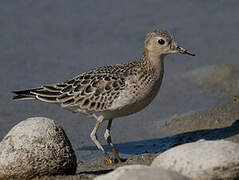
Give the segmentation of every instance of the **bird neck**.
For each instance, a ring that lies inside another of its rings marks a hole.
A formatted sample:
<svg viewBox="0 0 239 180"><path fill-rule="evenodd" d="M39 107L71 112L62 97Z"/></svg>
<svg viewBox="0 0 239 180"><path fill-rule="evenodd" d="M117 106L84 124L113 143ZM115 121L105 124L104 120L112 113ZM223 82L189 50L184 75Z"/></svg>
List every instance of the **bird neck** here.
<svg viewBox="0 0 239 180"><path fill-rule="evenodd" d="M142 59L143 67L148 71L154 72L154 73L158 74L158 75L163 73L164 71L164 61L165 55L156 55L152 53L148 52L146 53L144 53L144 55Z"/></svg>

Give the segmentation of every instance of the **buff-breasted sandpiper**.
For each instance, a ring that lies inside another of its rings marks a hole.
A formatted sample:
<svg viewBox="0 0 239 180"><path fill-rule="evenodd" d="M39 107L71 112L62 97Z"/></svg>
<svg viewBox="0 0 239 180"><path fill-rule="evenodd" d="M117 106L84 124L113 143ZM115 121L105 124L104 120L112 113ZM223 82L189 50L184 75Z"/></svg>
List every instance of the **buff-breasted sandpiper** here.
<svg viewBox="0 0 239 180"><path fill-rule="evenodd" d="M162 30L155 30L147 34L144 45L144 52L142 58L137 61L118 65L101 67L82 73L70 80L61 83L49 84L36 88L27 90L15 91L13 92L17 95L12 98L15 99L37 99L43 101L57 104L64 108L76 113L80 113L92 117L96 118L96 123L90 135L91 139L102 153L109 164L113 164L113 161L103 148L97 138L97 129L104 120L108 120L108 124L104 134L104 138L108 143L117 161L121 162L119 155L112 142L110 132L112 120L118 117L126 116L137 112L149 105L159 91L163 77L164 71L164 59L166 55L174 53L188 54L194 56L194 54L176 44L169 32Z"/></svg>

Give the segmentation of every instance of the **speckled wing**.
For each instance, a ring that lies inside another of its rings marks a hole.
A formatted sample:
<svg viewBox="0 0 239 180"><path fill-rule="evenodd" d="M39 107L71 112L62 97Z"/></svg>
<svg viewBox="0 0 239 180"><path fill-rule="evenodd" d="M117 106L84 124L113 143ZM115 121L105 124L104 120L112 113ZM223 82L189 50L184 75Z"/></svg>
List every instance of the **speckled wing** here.
<svg viewBox="0 0 239 180"><path fill-rule="evenodd" d="M85 73L72 80L67 82L68 86L62 90L64 94L63 94L58 97L57 96L57 101L60 102L63 107L66 106L76 106L81 108L82 109L101 111L105 110L110 106L114 99L116 99L119 95L120 91L124 89L125 85L125 79L122 77L117 77L113 74L105 73ZM69 99L68 98L69 96L73 96ZM66 102L64 99L67 97L67 98ZM65 94L64 92L65 89Z"/></svg>
<svg viewBox="0 0 239 180"><path fill-rule="evenodd" d="M86 73L83 73L72 79L63 83L59 83L55 84L45 85L39 88L32 89L20 91L13 92L18 95L12 99L29 99L35 98L42 101L60 104L63 108L67 108L72 109L72 107L76 107L82 109L93 111L102 111L106 110L119 95L121 90L125 89L125 77L120 74L121 73L116 73L117 68L113 69L108 67L100 68L99 69L90 71ZM111 69L111 71L108 70Z"/></svg>

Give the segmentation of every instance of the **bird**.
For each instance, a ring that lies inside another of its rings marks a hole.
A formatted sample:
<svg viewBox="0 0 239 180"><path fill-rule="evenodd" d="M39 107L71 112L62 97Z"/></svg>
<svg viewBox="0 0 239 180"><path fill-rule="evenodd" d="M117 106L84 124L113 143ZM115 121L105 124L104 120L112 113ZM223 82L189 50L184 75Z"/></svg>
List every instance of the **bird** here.
<svg viewBox="0 0 239 180"><path fill-rule="evenodd" d="M15 96L13 96L13 100L35 99L49 103L57 104L62 108L66 109L74 113L78 113L96 119L96 122L92 131L90 137L99 150L103 153L106 163L110 164L121 163L122 161L117 150L112 142L111 135L111 128L113 119L129 115L137 112L149 105L158 93L161 85L164 73L164 60L166 55L176 53L194 56L196 55L176 43L170 33L165 30L157 29L148 33L145 37L143 55L138 60L119 64L100 67L84 72L69 80L63 82L43 85L36 88L24 90L14 91ZM100 124L107 119L108 123L104 134L104 138L109 145L115 158L116 159L111 158L98 141L97 132Z"/></svg>

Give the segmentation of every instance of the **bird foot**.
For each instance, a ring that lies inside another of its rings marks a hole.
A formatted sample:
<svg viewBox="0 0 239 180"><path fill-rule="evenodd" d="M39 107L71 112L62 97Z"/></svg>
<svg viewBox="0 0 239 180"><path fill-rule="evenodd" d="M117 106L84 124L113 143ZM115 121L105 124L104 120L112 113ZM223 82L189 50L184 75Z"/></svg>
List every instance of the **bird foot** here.
<svg viewBox="0 0 239 180"><path fill-rule="evenodd" d="M107 164L109 165L113 165L114 163L114 162L111 158L107 158L105 159Z"/></svg>

